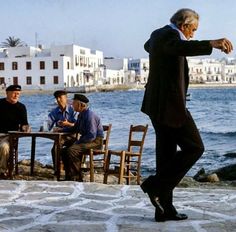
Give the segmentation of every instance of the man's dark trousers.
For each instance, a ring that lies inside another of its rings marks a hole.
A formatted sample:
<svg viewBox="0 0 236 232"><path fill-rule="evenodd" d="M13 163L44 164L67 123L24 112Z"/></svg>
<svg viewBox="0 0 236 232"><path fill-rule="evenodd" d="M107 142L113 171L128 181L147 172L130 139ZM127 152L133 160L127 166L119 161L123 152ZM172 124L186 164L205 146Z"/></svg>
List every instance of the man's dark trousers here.
<svg viewBox="0 0 236 232"><path fill-rule="evenodd" d="M150 187L153 192L159 197L164 209L166 205L172 206L172 202L173 190L189 170L199 158L200 158L204 151L204 146L198 130L190 113L191 112L186 111L188 116L186 121L181 127L175 128L163 125L159 125L155 119L151 119L156 135L156 170L157 172L155 176L150 176ZM181 149L177 151L177 147Z"/></svg>

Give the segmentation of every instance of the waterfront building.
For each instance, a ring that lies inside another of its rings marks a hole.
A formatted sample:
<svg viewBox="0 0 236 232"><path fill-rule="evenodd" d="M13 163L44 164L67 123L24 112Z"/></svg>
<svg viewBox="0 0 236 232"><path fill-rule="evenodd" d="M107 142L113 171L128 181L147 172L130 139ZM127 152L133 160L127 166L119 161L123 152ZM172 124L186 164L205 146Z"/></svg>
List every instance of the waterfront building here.
<svg viewBox="0 0 236 232"><path fill-rule="evenodd" d="M226 83L236 83L236 61L235 59L233 60L227 60L229 61L225 62L224 67L223 77Z"/></svg>
<svg viewBox="0 0 236 232"><path fill-rule="evenodd" d="M226 60L208 59L204 59L188 58L189 72L190 79L190 83L213 83L217 84L232 83L236 83L236 64L231 58L230 62Z"/></svg>
<svg viewBox="0 0 236 232"><path fill-rule="evenodd" d="M102 84L103 66L103 52L95 50L95 51L88 48L81 47L77 45L64 45L60 46L51 46L50 49L45 49L41 46L37 47L18 47L4 48L0 50L0 84L6 86L13 84L20 84L25 89L39 89L41 90L66 88L67 89L84 86L90 86Z"/></svg>
<svg viewBox="0 0 236 232"><path fill-rule="evenodd" d="M122 85L131 84L135 83L135 73L133 70L129 70L128 65L129 60L126 58L121 58L105 57L104 60L104 66L105 70L104 75L105 83L103 84L116 85Z"/></svg>
<svg viewBox="0 0 236 232"><path fill-rule="evenodd" d="M141 84L146 84L147 82L149 71L149 59L147 58L141 58L139 59L130 59L128 64L129 70L134 70L135 72L135 76L136 82L140 83Z"/></svg>
<svg viewBox="0 0 236 232"><path fill-rule="evenodd" d="M42 46L34 47L20 47L0 48L0 85L4 88L12 84L20 84L24 89L37 90L47 90L64 89L74 91L90 91L101 85L111 86L120 85L132 85L136 84L145 85L147 82L149 71L149 58L144 58L136 59L104 57L102 51L94 50L76 45L54 45L47 49ZM214 83L218 84L231 83L236 83L236 58L226 58L219 60L215 59L197 58L188 58L190 83Z"/></svg>
<svg viewBox="0 0 236 232"><path fill-rule="evenodd" d="M202 58L188 58L189 73L190 79L190 83L206 83L221 84L236 83L236 58L227 58L220 60L216 59ZM149 58L141 58L139 59L129 59L128 66L128 70L135 70L135 81L144 85L147 81L149 72Z"/></svg>

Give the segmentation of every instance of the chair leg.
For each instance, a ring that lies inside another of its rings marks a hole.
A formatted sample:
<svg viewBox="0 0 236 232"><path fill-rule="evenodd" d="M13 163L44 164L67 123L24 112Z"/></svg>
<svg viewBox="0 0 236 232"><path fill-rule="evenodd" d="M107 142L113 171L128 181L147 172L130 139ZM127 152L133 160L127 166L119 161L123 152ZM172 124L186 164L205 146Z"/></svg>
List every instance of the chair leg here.
<svg viewBox="0 0 236 232"><path fill-rule="evenodd" d="M94 163L93 160L94 162L93 153L93 149L90 149L89 157L90 165L90 182L94 182Z"/></svg>
<svg viewBox="0 0 236 232"><path fill-rule="evenodd" d="M125 157L126 161L126 176L127 176L126 180L126 184L129 185L130 183L130 156L127 156Z"/></svg>
<svg viewBox="0 0 236 232"><path fill-rule="evenodd" d="M137 171L137 184L140 185L141 173L140 174L141 161L141 157L138 157Z"/></svg>
<svg viewBox="0 0 236 232"><path fill-rule="evenodd" d="M103 166L103 170L105 174L106 168L106 166L108 158L108 151L106 150L104 154Z"/></svg>
<svg viewBox="0 0 236 232"><path fill-rule="evenodd" d="M109 168L111 156L111 154L109 151L108 153L105 164L104 165L105 168L104 173L104 178L103 183L106 184L107 184L108 177L109 173Z"/></svg>
<svg viewBox="0 0 236 232"><path fill-rule="evenodd" d="M122 184L123 180L124 173L125 163L125 151L123 151L121 152L120 163L120 168L119 173L118 184Z"/></svg>

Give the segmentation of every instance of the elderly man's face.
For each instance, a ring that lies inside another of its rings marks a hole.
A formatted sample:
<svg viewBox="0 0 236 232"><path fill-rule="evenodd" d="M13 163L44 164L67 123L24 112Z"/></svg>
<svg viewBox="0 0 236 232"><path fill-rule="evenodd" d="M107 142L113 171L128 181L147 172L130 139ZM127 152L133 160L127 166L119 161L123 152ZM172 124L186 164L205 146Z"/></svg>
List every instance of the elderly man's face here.
<svg viewBox="0 0 236 232"><path fill-rule="evenodd" d="M198 22L191 24L185 24L180 27L180 29L187 39L188 40L192 38L193 38L195 32L198 28Z"/></svg>
<svg viewBox="0 0 236 232"><path fill-rule="evenodd" d="M79 100L73 100L73 104L72 102L73 106L73 109L77 112L82 112L83 108L82 105Z"/></svg>
<svg viewBox="0 0 236 232"><path fill-rule="evenodd" d="M67 103L67 95L62 95L56 98L56 100L58 105L62 107L66 107Z"/></svg>
<svg viewBox="0 0 236 232"><path fill-rule="evenodd" d="M14 104L18 102L20 95L20 91L7 91L6 94L6 100L12 104Z"/></svg>

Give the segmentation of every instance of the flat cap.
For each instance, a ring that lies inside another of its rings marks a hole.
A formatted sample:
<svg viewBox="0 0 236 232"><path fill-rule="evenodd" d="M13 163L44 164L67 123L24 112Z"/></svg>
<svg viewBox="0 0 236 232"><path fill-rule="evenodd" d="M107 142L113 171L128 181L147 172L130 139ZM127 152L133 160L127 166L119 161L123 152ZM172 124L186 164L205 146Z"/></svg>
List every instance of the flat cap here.
<svg viewBox="0 0 236 232"><path fill-rule="evenodd" d="M7 87L6 90L7 91L21 91L21 86L19 85L11 85Z"/></svg>
<svg viewBox="0 0 236 232"><path fill-rule="evenodd" d="M84 103L88 103L89 101L89 100L85 95L79 94L74 94L74 96L73 100L78 100Z"/></svg>
<svg viewBox="0 0 236 232"><path fill-rule="evenodd" d="M62 90L58 90L56 91L55 91L53 95L54 95L55 98L59 97L63 95L66 95L68 93L66 91Z"/></svg>

